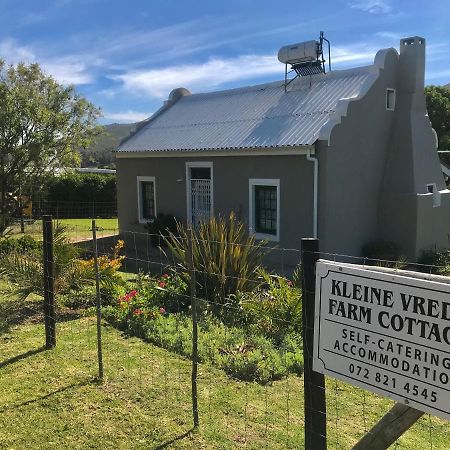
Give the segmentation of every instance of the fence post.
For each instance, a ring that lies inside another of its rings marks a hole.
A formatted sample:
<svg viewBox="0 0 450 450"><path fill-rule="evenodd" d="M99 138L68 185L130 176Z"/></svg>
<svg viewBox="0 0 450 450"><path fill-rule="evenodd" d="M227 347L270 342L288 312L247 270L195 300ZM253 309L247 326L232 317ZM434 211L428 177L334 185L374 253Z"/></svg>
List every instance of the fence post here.
<svg viewBox="0 0 450 450"><path fill-rule="evenodd" d="M96 228L96 223L95 219L92 219L92 234L93 238L94 260L94 264L96 280L96 305L97 327L97 342L98 364L98 371L99 379L103 380L104 372L103 366L102 347L102 341L101 318L101 303L100 282L100 278L98 262L98 250Z"/></svg>
<svg viewBox="0 0 450 450"><path fill-rule="evenodd" d="M326 450L326 408L324 375L313 371L312 365L313 359L314 321L315 307L315 266L318 259L319 243L318 239L311 239L305 238L301 240L302 258L302 269L303 273L302 282L302 311L303 333L304 369L304 398L305 420L305 450Z"/></svg>
<svg viewBox="0 0 450 450"><path fill-rule="evenodd" d="M53 245L53 238L52 215L43 215L43 271L44 281L43 285L44 289L44 308L45 322L46 348L50 349L56 346L56 321L54 295L54 268Z"/></svg>
<svg viewBox="0 0 450 450"><path fill-rule="evenodd" d="M196 281L194 264L193 245L193 233L192 226L189 226L188 231L188 258L190 281L190 296L191 304L192 326L192 375L191 379L192 389L192 407L194 428L199 428L198 398L197 382L198 364L198 335L197 312L196 285Z"/></svg>

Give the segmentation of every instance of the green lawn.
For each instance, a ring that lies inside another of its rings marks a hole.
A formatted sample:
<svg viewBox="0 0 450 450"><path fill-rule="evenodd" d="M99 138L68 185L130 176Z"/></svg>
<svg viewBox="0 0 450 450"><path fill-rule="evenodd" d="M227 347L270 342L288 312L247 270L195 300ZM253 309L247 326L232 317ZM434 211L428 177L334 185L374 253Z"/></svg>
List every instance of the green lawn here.
<svg viewBox="0 0 450 450"><path fill-rule="evenodd" d="M294 375L268 386L231 380L220 371L204 365L200 366L199 379L200 430L191 434L190 374L191 362L135 338L126 338L113 328L103 325L104 357L106 378L103 384L97 381L95 320L91 317L75 318L74 313L62 312L66 321L59 323L57 348L50 351L42 350L44 332L40 313L41 305L39 297L20 303L8 294L0 298L0 422L0 449L78 449L91 448L114 449L144 449L167 448L195 449L268 448L303 448L303 379ZM327 395L329 448L347 449L390 407L391 402L342 383L327 380ZM446 422L426 416L403 437L395 449L448 449L450 427Z"/></svg>
<svg viewBox="0 0 450 450"><path fill-rule="evenodd" d="M92 237L91 224L93 219L60 219L59 221L63 226L67 227L67 234L71 240L83 240ZM99 231L97 233L99 237L118 233L118 223L117 218L110 218L108 219L96 219L96 225ZM42 222L38 220L33 223L25 225L25 233L28 234L37 239L42 239ZM19 225L15 225L11 228L16 238L21 235Z"/></svg>

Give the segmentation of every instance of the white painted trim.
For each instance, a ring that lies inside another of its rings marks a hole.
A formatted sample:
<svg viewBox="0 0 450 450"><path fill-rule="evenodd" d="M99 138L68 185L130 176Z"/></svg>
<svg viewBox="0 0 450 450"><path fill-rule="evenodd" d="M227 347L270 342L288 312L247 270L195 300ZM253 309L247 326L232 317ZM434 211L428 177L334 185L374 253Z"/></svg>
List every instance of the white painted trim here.
<svg viewBox="0 0 450 450"><path fill-rule="evenodd" d="M280 216L280 179L249 179L249 233L257 239L279 242L280 238L280 229L281 225ZM254 231L255 226L254 219L255 210L254 199L254 186L277 186L277 231L276 235L266 234L262 233L258 233Z"/></svg>
<svg viewBox="0 0 450 450"><path fill-rule="evenodd" d="M394 88L386 88L386 95L385 102L386 110L389 111L395 111L396 101L396 89ZM393 92L393 107L388 107L388 104L389 92Z"/></svg>
<svg viewBox="0 0 450 450"><path fill-rule="evenodd" d="M156 180L154 176L137 176L137 191L138 213L138 222L141 224L146 224L149 220L142 217L142 192L140 184L142 182L153 182L154 203L155 217L157 216L157 205L156 184Z"/></svg>
<svg viewBox="0 0 450 450"><path fill-rule="evenodd" d="M174 158L178 157L193 158L223 157L250 156L278 156L301 155L306 155L308 151L314 152L315 148L314 145L304 145L306 146L292 147L281 147L262 149L218 150L190 150L150 151L119 151L115 152L116 158L120 159L125 158Z"/></svg>
<svg viewBox="0 0 450 450"><path fill-rule="evenodd" d="M210 195L211 213L211 217L214 213L214 185L213 166L213 162L209 161L205 162L195 161L190 161L185 163L186 177L186 188L187 210L187 217L186 219L188 224L192 224L192 212L191 197L190 186L191 188L190 168L195 167L206 168L210 168L211 178Z"/></svg>
<svg viewBox="0 0 450 450"><path fill-rule="evenodd" d="M318 237L318 159L315 157L313 157L309 154L307 154L306 159L309 161L313 162L314 166L314 170L313 193L313 209L314 207L313 216L313 237L316 238Z"/></svg>

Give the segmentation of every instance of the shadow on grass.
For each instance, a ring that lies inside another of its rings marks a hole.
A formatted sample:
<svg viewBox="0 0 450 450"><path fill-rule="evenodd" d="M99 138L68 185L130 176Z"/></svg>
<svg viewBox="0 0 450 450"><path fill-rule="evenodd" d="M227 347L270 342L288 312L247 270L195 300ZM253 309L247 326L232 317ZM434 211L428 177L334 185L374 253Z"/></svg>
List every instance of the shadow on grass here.
<svg viewBox="0 0 450 450"><path fill-rule="evenodd" d="M193 433L194 432L194 428L191 428L191 429L184 433L160 445L155 447L154 450L162 450L167 448L178 441L179 441L187 437Z"/></svg>
<svg viewBox="0 0 450 450"><path fill-rule="evenodd" d="M2 362L0 362L0 369L14 363L27 358L28 357L32 356L46 350L46 348L44 347L39 347L39 348L31 350L28 351L19 355L17 355Z"/></svg>
<svg viewBox="0 0 450 450"><path fill-rule="evenodd" d="M55 395L74 389L92 384L98 384L98 380L91 378L82 381L65 386L58 389L42 396L22 402L14 404L3 406L5 407L0 407L0 414L8 410L23 407L35 403L45 400L54 396Z"/></svg>
<svg viewBox="0 0 450 450"><path fill-rule="evenodd" d="M12 327L26 323L43 324L44 322L43 305L43 300L37 299L32 301L15 299L0 302L0 335L9 333ZM79 319L84 316L82 308L77 308L77 309L60 306L56 310L56 319L58 323L66 322Z"/></svg>

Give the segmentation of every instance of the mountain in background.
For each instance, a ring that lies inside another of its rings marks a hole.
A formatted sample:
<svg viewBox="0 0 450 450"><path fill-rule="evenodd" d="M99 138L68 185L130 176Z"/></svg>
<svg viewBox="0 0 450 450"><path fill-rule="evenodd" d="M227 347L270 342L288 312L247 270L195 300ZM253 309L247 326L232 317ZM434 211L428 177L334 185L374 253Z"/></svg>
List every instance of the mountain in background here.
<svg viewBox="0 0 450 450"><path fill-rule="evenodd" d="M84 167L100 167L115 168L115 157L112 151L116 150L121 140L134 132L138 123L124 124L116 124L112 124L103 126L105 133L100 136L92 145L85 149L81 149L80 151L82 159L81 166Z"/></svg>
<svg viewBox="0 0 450 450"><path fill-rule="evenodd" d="M450 83L446 84L448 85L444 85L444 87L450 90Z"/></svg>

